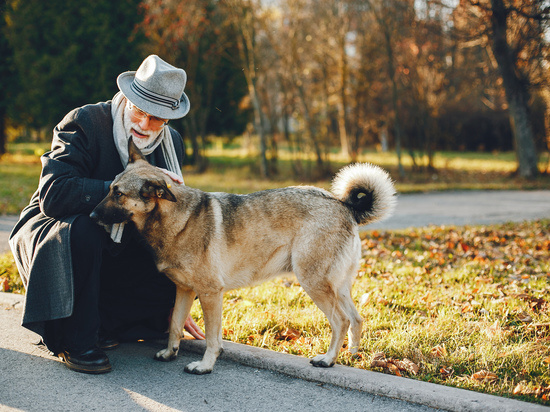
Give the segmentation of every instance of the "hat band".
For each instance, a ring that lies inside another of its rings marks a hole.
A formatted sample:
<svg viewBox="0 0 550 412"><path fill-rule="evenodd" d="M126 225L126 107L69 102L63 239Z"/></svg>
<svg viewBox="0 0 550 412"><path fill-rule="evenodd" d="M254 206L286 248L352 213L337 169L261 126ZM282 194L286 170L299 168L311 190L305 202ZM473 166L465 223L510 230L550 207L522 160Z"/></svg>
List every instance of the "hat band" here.
<svg viewBox="0 0 550 412"><path fill-rule="evenodd" d="M142 98L154 104L158 104L167 107L171 108L173 110L177 110L180 104L180 100L176 99L169 98L169 97L152 92L146 89L140 85L134 80L131 85L131 89L138 95Z"/></svg>

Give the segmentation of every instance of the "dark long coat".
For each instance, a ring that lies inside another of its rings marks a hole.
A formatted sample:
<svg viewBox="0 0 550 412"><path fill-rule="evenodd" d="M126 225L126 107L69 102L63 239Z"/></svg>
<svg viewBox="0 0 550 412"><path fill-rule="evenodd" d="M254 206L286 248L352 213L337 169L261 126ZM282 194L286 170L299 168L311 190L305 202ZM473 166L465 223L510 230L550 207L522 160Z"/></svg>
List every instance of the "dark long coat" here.
<svg viewBox="0 0 550 412"><path fill-rule="evenodd" d="M110 101L74 109L55 127L51 149L41 157L42 171L38 188L32 197L30 203L23 211L10 236L9 242L20 274L26 288L26 295L22 325L42 335L45 321L64 318L71 316L73 305L73 273L70 240L71 225L80 214L89 215L93 209L107 194L109 185L116 175L124 170L114 142ZM181 166L184 153L183 139L175 130L171 129L176 153ZM147 157L152 164L167 168L160 146Z"/></svg>

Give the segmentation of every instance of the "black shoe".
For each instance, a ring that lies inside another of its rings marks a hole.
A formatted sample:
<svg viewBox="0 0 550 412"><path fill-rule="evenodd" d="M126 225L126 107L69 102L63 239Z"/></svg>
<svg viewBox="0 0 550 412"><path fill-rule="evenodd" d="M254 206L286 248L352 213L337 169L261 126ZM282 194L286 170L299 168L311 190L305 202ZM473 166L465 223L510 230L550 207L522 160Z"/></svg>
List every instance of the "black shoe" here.
<svg viewBox="0 0 550 412"><path fill-rule="evenodd" d="M116 338L106 337L100 337L96 346L100 349L105 350L110 350L114 349L118 347L120 343Z"/></svg>
<svg viewBox="0 0 550 412"><path fill-rule="evenodd" d="M110 372L112 368L108 358L102 350L95 347L80 353L76 353L66 350L57 356L63 360L68 368L74 371L91 374L100 374Z"/></svg>

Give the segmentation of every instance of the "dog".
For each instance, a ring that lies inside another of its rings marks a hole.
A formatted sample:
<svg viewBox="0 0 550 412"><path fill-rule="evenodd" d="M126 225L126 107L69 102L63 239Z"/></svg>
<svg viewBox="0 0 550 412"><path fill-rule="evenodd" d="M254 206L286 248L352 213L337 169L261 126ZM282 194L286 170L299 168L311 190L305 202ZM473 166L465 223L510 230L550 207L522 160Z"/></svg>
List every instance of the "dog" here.
<svg viewBox="0 0 550 412"><path fill-rule="evenodd" d="M202 360L185 365L185 372L196 374L210 373L222 348L222 305L224 292L262 282L284 272L293 272L300 284L329 320L332 336L327 352L316 356L309 361L316 367L329 367L334 364L349 328L349 348L354 355L358 351L362 329L362 320L351 297L351 288L357 272L362 249L357 227L388 217L395 207L395 189L391 178L382 168L366 163L347 166L336 175L330 192L316 187L302 186L268 190L242 195L223 193L209 193L174 182L160 169L149 163L129 138L129 165L113 180L108 194L89 216L98 223L105 226L131 221L154 251L157 267L176 284L176 298L169 331L168 346L154 355L157 360L168 361L176 359L185 320L188 316L194 299L197 295L204 314L206 349Z"/></svg>

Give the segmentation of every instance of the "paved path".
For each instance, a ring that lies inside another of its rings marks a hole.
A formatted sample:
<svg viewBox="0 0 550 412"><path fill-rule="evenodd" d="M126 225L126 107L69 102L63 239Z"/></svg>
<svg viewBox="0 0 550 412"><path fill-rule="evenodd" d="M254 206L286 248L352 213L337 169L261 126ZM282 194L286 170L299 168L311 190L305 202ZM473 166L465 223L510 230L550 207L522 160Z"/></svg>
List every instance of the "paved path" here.
<svg viewBox="0 0 550 412"><path fill-rule="evenodd" d="M398 229L412 227L420 227L430 225L460 225L491 224L507 222L520 222L526 220L534 220L544 218L550 218L550 191L487 191L467 191L437 192L399 195L395 215L385 221L366 226L367 229L379 228L384 229Z"/></svg>
<svg viewBox="0 0 550 412"><path fill-rule="evenodd" d="M455 411L550 411L550 408L434 384L336 365L330 369L312 368L307 359L232 343L224 342L225 349L212 374L203 376L188 375L183 372L184 365L197 358L204 349L203 342L183 340L179 358L170 364L152 361L152 356L162 345L156 342L125 344L109 354L114 369L110 374L95 376L70 372L56 359L38 349L32 343L38 337L20 326L22 300L16 295L0 293L0 411L77 411L81 410L154 411L271 411L291 410L312 411L430 411L434 408ZM392 229L444 224L449 225L484 224L550 218L550 191L495 191L469 192L458 192L400 195L395 215L387 221L368 226L369 229ZM8 234L17 219L12 216L0 216L0 250L6 251Z"/></svg>

